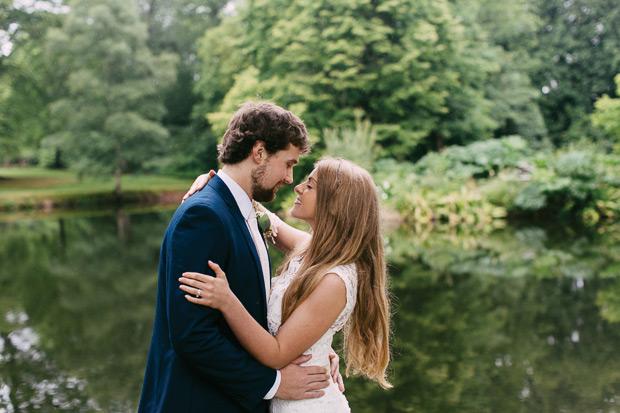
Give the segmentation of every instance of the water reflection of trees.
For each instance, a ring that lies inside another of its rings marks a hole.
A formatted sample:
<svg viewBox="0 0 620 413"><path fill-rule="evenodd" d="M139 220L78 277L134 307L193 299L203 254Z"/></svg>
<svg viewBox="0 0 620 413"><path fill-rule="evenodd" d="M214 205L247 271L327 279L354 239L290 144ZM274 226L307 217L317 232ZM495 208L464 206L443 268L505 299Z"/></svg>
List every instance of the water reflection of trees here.
<svg viewBox="0 0 620 413"><path fill-rule="evenodd" d="M86 403L88 399L96 400L104 410L132 410L137 403L152 326L159 247L170 213L132 216L131 221L125 216L55 220L24 221L4 225L0 242L0 282L3 292L0 308L3 314L9 310L22 312L28 316L27 326L33 328L40 338L39 349L47 366L54 366L52 370L32 375L26 367L14 369L6 363L0 363L1 380L11 388L11 400L14 406L34 407L32 393L46 381L63 376L84 379L79 399ZM59 399L59 393L70 393L67 386L58 385L54 393L38 404L58 408L53 399ZM1 332L5 338L16 327L3 323Z"/></svg>
<svg viewBox="0 0 620 413"><path fill-rule="evenodd" d="M26 320L16 322L9 317L14 312L9 312L6 317L11 322L17 324L12 332L7 335L0 333L0 347L1 353L0 360L3 366L0 387L0 406L8 411L47 410L51 407L58 410L91 410L99 408L93 400L89 400L84 392L85 380L69 376L64 372L60 370L54 361L49 359L46 354L38 349L39 336L32 328L21 326ZM19 313L26 319L25 313Z"/></svg>
<svg viewBox="0 0 620 413"><path fill-rule="evenodd" d="M620 366L616 356L620 326L610 322L620 319L620 286L618 274L620 234L614 231L584 232L569 228L512 227L489 233L446 232L392 233L387 237L396 308L394 320L394 359L391 376L395 388L387 392L360 379L346 379L347 393L354 412L406 411L487 412L504 411L608 411L620 398ZM6 395L16 410L53 409L133 411L139 396L150 337L154 311L159 244L171 213L28 221L0 225L0 314L0 408L7 407ZM35 337L28 349L19 346L19 338ZM274 255L275 266L282 257Z"/></svg>
<svg viewBox="0 0 620 413"><path fill-rule="evenodd" d="M616 344L620 338L620 326L602 320L596 297L610 292L618 284L607 278L609 270L618 264L619 239L615 233L579 233L569 230L526 227L508 229L488 234L436 233L424 238L411 234L391 234L387 248L391 253L393 288L397 301L394 329L393 391L385 392L372 385L358 381L349 384L347 392L355 411L468 411L472 412L521 411L605 411L617 404L620 391L620 364L617 360Z"/></svg>

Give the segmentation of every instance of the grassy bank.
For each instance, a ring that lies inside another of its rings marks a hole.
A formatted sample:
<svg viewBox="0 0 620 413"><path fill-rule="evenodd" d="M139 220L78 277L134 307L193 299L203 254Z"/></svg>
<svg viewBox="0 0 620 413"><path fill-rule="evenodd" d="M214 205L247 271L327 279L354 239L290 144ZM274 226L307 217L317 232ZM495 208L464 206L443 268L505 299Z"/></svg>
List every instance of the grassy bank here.
<svg viewBox="0 0 620 413"><path fill-rule="evenodd" d="M40 168L29 168L15 167L13 168L0 168L0 211L39 210L52 210L58 208L73 208L77 209L108 206L119 204L124 205L162 203L179 203L183 193L189 188L191 181L187 180L161 176L141 175L127 175L122 178L122 197L118 200L114 193L114 180L112 176L100 177L84 177L80 179L75 173L67 171L51 170Z"/></svg>

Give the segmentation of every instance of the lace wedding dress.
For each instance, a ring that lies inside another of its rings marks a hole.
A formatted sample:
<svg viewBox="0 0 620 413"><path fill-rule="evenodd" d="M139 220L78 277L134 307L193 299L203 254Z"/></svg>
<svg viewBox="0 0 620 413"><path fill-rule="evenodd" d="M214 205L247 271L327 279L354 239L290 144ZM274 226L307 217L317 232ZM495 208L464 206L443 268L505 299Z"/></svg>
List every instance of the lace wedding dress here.
<svg viewBox="0 0 620 413"><path fill-rule="evenodd" d="M355 265L351 264L336 267L329 272L337 274L344 282L346 287L346 306L332 325L319 340L310 347L304 354L312 354L312 358L302 365L309 365L324 366L328 372L330 367L329 354L331 348L333 335L338 331L342 329L354 309L357 293L357 275ZM325 389L325 395L320 398L296 401L290 401L274 398L271 402L271 413L306 413L311 412L332 413L351 412L347 401L334 382L330 380L330 385ZM270 333L275 336L281 326L281 305L284 294L288 286L294 278L301 264L300 258L296 258L290 261L288 270L272 280L271 294L268 305L268 325Z"/></svg>

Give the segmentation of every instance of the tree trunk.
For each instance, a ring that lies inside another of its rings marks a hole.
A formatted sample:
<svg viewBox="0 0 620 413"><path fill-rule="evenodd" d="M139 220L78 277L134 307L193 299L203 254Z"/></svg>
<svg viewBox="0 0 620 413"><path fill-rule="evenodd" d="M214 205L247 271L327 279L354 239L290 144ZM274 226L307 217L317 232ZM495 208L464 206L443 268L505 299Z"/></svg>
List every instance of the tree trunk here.
<svg viewBox="0 0 620 413"><path fill-rule="evenodd" d="M437 152L440 153L441 153L444 147L444 138L443 134L439 133L436 134L436 138Z"/></svg>
<svg viewBox="0 0 620 413"><path fill-rule="evenodd" d="M116 183L115 186L115 193L118 198L120 198L122 194L121 185L121 178L122 174L120 168L117 168L115 172Z"/></svg>
<svg viewBox="0 0 620 413"><path fill-rule="evenodd" d="M126 239L130 233L131 227L130 215L125 213L119 208L116 213L117 229L117 234L119 239L122 240Z"/></svg>
<svg viewBox="0 0 620 413"><path fill-rule="evenodd" d="M121 189L122 164L122 161L120 155L120 144L117 143L115 150L116 154L116 162L115 179L116 177L115 193L118 199L120 200L122 192Z"/></svg>
<svg viewBox="0 0 620 413"><path fill-rule="evenodd" d="M61 150L57 147L55 148L54 163L53 168L58 169L62 168L62 163Z"/></svg>
<svg viewBox="0 0 620 413"><path fill-rule="evenodd" d="M61 254L62 258L66 257L67 244L66 241L65 223L63 218L59 218L58 222L59 226L59 242Z"/></svg>

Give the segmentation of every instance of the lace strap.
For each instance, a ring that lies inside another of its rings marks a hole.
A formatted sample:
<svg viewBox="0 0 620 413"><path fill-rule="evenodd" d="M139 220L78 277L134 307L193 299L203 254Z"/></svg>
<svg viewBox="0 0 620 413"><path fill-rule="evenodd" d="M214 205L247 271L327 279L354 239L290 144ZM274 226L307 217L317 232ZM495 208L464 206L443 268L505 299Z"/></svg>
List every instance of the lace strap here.
<svg viewBox="0 0 620 413"><path fill-rule="evenodd" d="M339 276L345 284L346 292L346 303L344 308L334 323L331 328L335 331L341 330L351 314L356 303L358 281L357 278L357 270L354 264L348 265L341 265L334 268L327 273L333 273Z"/></svg>

